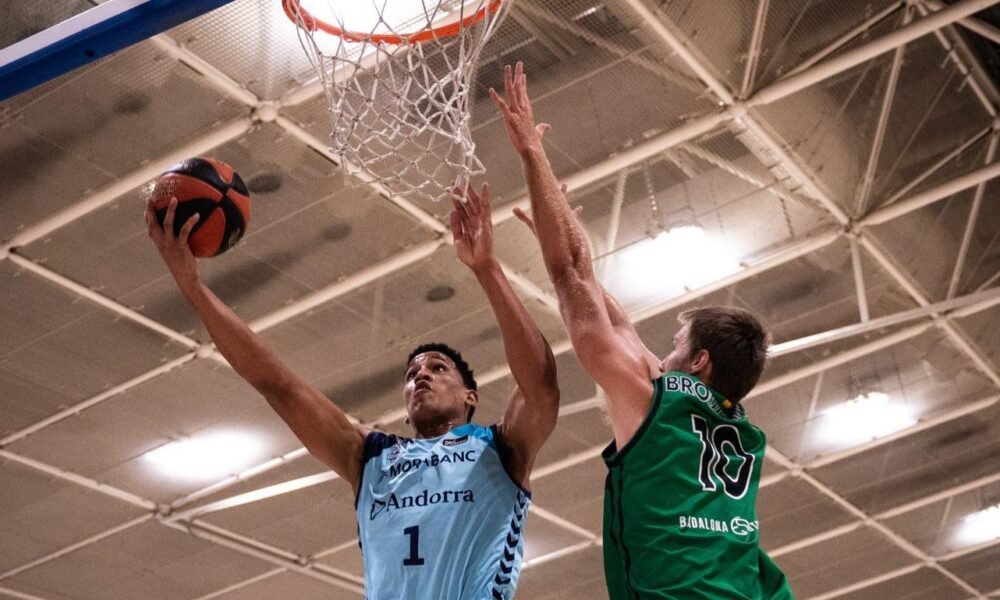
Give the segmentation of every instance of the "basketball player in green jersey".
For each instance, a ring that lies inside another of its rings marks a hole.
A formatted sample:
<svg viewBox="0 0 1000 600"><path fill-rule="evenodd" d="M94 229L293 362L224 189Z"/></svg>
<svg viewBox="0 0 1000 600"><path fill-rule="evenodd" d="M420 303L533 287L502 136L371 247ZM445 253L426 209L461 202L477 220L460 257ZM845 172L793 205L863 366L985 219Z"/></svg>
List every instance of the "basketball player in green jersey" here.
<svg viewBox="0 0 1000 600"><path fill-rule="evenodd" d="M792 595L785 577L759 546L755 502L766 443L763 432L749 423L740 402L759 380L766 358L767 335L757 319L747 311L719 306L683 312L670 354L660 362L644 345L622 309L596 280L587 240L554 175L543 148L542 137L549 125L535 123L521 63L514 69L504 67L505 95L490 90L521 159L527 180L535 229L547 270L557 292L561 314L579 360L606 393L614 439L602 455L609 469L605 490L604 541L606 579L611 600L660 599L790 599Z"/></svg>

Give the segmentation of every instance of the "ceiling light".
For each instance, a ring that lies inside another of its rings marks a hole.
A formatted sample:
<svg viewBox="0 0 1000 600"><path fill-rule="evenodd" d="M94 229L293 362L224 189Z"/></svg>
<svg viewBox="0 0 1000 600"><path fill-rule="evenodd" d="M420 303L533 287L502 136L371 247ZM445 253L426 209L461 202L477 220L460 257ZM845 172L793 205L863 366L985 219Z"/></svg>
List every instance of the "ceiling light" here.
<svg viewBox="0 0 1000 600"><path fill-rule="evenodd" d="M740 265L731 247L722 239L708 233L699 225L679 225L650 239L646 239L621 249L602 260L601 271L603 284L627 306L657 301L676 296L683 292L714 282L740 270Z"/></svg>
<svg viewBox="0 0 1000 600"><path fill-rule="evenodd" d="M963 547L977 544L1000 538L1000 503L967 516L962 521L955 531L953 537L953 541Z"/></svg>
<svg viewBox="0 0 1000 600"><path fill-rule="evenodd" d="M819 420L820 430L816 433L819 439L838 446L847 446L862 443L886 436L916 424L917 420L911 408L904 403L892 401L888 394L881 392L870 392L858 396L824 412Z"/></svg>
<svg viewBox="0 0 1000 600"><path fill-rule="evenodd" d="M173 478L188 480L210 480L234 474L257 463L264 457L265 449L260 438L245 432L227 431L216 431L201 434L166 444L145 454L142 459L162 475Z"/></svg>

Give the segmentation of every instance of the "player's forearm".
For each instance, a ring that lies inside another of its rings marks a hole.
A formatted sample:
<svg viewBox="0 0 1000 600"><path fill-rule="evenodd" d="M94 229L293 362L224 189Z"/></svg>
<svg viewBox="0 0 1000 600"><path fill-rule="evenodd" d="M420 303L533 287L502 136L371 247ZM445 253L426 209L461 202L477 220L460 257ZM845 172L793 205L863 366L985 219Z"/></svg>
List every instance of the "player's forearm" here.
<svg viewBox="0 0 1000 600"><path fill-rule="evenodd" d="M561 315L572 339L584 330L608 325L609 317L605 307L603 290L596 278L586 235L564 197L542 147L522 153L522 163L528 184L535 229L547 270L556 290L559 301Z"/></svg>
<svg viewBox="0 0 1000 600"><path fill-rule="evenodd" d="M558 397L555 360L549 345L529 313L514 291L499 264L494 262L474 270L478 281L486 294L500 329L508 364L518 386L528 399Z"/></svg>
<svg viewBox="0 0 1000 600"><path fill-rule="evenodd" d="M538 239L548 272L554 283L564 277L593 278L592 261L585 234L564 197L543 148L539 145L522 154L522 164L526 179Z"/></svg>
<svg viewBox="0 0 1000 600"><path fill-rule="evenodd" d="M201 282L197 282L182 286L181 291L195 309L208 331L219 352L223 355L237 373L261 393L273 392L274 388L291 384L292 375L263 342L238 316Z"/></svg>

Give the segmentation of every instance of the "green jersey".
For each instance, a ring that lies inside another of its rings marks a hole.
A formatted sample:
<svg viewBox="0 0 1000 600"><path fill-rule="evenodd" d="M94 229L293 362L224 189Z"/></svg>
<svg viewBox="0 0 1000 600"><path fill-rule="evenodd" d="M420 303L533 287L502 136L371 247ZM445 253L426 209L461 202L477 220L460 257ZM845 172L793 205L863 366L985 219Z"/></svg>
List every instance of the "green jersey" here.
<svg viewBox="0 0 1000 600"><path fill-rule="evenodd" d="M647 415L632 439L619 451L613 441L602 455L609 468L605 489L604 530L605 573L611 600L682 599L710 599L783 600L793 598L786 578L759 546L755 503L766 444L764 432L749 423L741 405L727 411L720 396L692 375L672 371L654 381L654 395Z"/></svg>

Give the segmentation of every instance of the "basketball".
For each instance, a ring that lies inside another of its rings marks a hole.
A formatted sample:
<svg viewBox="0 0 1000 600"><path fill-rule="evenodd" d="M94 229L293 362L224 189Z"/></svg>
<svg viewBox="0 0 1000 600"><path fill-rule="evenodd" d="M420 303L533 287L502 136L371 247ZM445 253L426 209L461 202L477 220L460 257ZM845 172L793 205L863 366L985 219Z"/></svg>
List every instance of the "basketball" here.
<svg viewBox="0 0 1000 600"><path fill-rule="evenodd" d="M170 199L176 197L178 202L173 227L175 235L179 235L182 227L193 214L201 215L189 237L189 245L194 255L200 258L216 256L225 252L239 241L248 227L250 218L250 202L248 190L243 180L230 165L211 158L199 157L186 160L171 167L156 180L151 194L151 198L158 222L163 226Z"/></svg>

